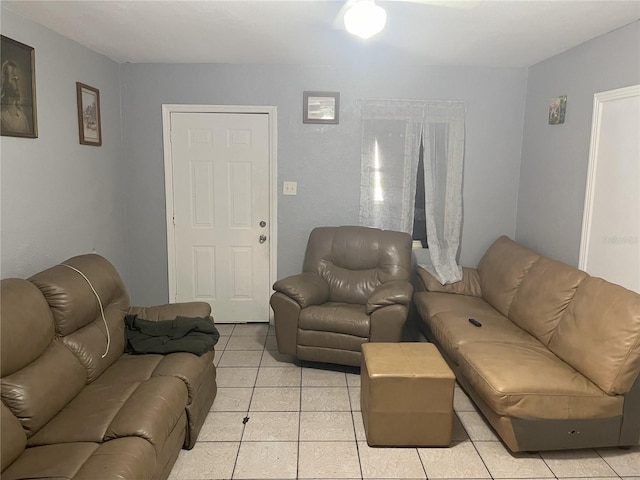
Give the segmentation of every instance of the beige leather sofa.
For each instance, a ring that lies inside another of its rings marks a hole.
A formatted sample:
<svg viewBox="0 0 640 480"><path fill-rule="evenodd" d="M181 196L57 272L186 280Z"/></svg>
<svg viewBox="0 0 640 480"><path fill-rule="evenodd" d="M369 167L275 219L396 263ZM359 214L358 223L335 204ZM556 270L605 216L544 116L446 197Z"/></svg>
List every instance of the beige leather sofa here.
<svg viewBox="0 0 640 480"><path fill-rule="evenodd" d="M206 317L210 315L210 305L202 303L177 304L145 308L130 307L127 292L115 268L105 259L97 255L84 255L69 259L65 263L82 272L89 281L70 268L58 265L37 274L27 280L14 278L1 281L1 464L3 480L29 478L102 479L167 479L181 448L192 448L216 394L214 351L200 356L184 352L167 355L123 355L125 345L124 316L131 312L150 320L172 319L177 316ZM98 301L89 284L100 297L108 330L108 337Z"/></svg>
<svg viewBox="0 0 640 480"><path fill-rule="evenodd" d="M487 250L476 269L465 268L462 281L452 285L442 286L423 269L418 269L420 284L414 297L421 319L420 325L425 335L436 343L456 374L458 380L511 451L524 451L637 445L640 432L640 295L564 264L541 256L505 237L501 237ZM480 328L470 324L469 317L481 322Z"/></svg>
<svg viewBox="0 0 640 480"><path fill-rule="evenodd" d="M277 343L280 353L291 355L303 360L358 366L361 364L361 344L365 342L397 342L401 340L414 288L409 281L411 268L411 236L405 233L357 226L319 227L310 232L302 273L279 280L274 285L275 293L271 296Z"/></svg>

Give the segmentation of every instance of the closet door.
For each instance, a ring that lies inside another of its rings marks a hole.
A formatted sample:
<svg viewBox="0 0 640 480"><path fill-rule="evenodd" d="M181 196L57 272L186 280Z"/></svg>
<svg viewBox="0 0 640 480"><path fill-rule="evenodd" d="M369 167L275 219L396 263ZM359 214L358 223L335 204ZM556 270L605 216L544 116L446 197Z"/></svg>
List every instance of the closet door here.
<svg viewBox="0 0 640 480"><path fill-rule="evenodd" d="M640 85L631 87L595 94L591 145L580 255L579 267L591 275L603 278L640 293Z"/></svg>

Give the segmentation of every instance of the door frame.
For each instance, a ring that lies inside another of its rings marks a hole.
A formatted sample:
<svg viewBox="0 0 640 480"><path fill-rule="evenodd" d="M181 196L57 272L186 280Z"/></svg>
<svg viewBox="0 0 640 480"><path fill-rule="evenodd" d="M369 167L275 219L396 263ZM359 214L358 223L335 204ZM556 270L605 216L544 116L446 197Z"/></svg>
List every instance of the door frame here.
<svg viewBox="0 0 640 480"><path fill-rule="evenodd" d="M277 106L212 105L174 104L162 104L163 138L165 181L167 243L168 277L168 303L175 303L177 296L175 238L174 211L173 164L171 145L171 113L229 113L268 114L269 142L269 193L270 203L268 228L269 244L269 291L277 278L277 131ZM269 322L273 321L273 314L269 307Z"/></svg>
<svg viewBox="0 0 640 480"><path fill-rule="evenodd" d="M607 102L631 97L640 96L640 85L632 85L632 86L596 93L594 95L590 149L588 161L587 179L584 204L580 249L579 253L578 268L587 272L589 257L588 259L589 246L592 234L591 230L595 191L597 184L597 166L600 143L600 136L603 112L606 106Z"/></svg>

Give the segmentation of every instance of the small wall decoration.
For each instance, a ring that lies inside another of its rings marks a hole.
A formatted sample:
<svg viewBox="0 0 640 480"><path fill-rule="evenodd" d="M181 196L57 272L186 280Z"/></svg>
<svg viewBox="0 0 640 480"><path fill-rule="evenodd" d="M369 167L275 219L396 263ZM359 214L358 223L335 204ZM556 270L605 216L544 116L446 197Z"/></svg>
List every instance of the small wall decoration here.
<svg viewBox="0 0 640 480"><path fill-rule="evenodd" d="M76 81L76 91L78 98L78 129L80 133L80 143L83 145L92 145L99 147L102 143L102 131L100 123L100 90Z"/></svg>
<svg viewBox="0 0 640 480"><path fill-rule="evenodd" d="M303 94L303 123L316 124L339 124L339 110L340 96L339 92L319 92L305 91Z"/></svg>
<svg viewBox="0 0 640 480"><path fill-rule="evenodd" d="M1 97L0 104L1 124L0 131L3 136L38 138L37 125L36 102L35 59L34 48L1 35L1 66L2 71L1 84Z"/></svg>
<svg viewBox="0 0 640 480"><path fill-rule="evenodd" d="M548 122L550 125L563 124L565 121L566 106L567 100L567 96L563 95L552 99L549 107L549 117Z"/></svg>

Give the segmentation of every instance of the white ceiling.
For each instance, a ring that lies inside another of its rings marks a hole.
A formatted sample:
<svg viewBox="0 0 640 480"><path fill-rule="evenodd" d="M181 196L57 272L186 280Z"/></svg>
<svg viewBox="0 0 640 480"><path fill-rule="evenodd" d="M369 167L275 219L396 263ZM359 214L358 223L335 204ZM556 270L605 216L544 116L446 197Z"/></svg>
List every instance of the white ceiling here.
<svg viewBox="0 0 640 480"><path fill-rule="evenodd" d="M336 0L304 0L158 1L140 0L12 1L2 0L2 7L22 15L121 63L230 63L323 64L349 62L359 57L423 65L449 65L526 67L553 56L593 38L640 19L640 0L605 1L581 0L458 1L454 0L379 0L388 13L387 29L367 42L351 36L338 26L336 20L344 2Z"/></svg>

